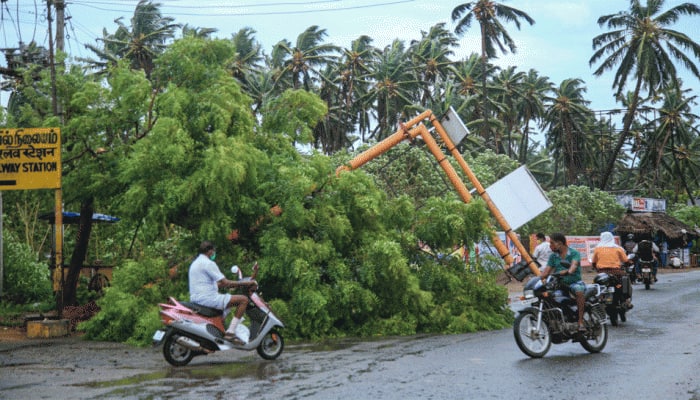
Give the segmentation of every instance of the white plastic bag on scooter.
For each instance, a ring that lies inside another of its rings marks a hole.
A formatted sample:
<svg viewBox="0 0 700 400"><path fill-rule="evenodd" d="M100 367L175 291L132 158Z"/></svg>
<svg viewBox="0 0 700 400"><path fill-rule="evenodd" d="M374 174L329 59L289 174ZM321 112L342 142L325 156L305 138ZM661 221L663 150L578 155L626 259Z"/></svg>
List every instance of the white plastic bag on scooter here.
<svg viewBox="0 0 700 400"><path fill-rule="evenodd" d="M245 343L249 342L250 335L250 331L248 327L242 324L245 318L242 318L240 322L236 327L235 331L235 335L241 340Z"/></svg>

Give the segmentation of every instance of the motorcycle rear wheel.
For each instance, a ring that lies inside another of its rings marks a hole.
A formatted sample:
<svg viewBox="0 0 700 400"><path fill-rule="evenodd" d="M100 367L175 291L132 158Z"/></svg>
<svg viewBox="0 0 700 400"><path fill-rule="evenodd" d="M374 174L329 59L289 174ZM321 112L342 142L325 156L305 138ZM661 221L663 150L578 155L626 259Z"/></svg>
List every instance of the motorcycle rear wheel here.
<svg viewBox="0 0 700 400"><path fill-rule="evenodd" d="M591 353L597 353L603 350L606 345L608 337L608 329L607 325L600 322L590 311L586 310L584 314L584 322L587 328L588 329L580 343L584 349Z"/></svg>
<svg viewBox="0 0 700 400"><path fill-rule="evenodd" d="M538 331L537 327L537 314L532 311L525 311L518 314L515 319L513 330L516 343L522 352L532 358L541 358L547 353L551 346L551 337L546 323L542 321Z"/></svg>
<svg viewBox="0 0 700 400"><path fill-rule="evenodd" d="M259 355L264 359L269 360L273 360L277 358L282 352L284 348L284 340L277 330L273 329L266 334L259 345L256 349Z"/></svg>
<svg viewBox="0 0 700 400"><path fill-rule="evenodd" d="M165 340L163 346L163 355L167 362L174 366L185 366L192 360L195 355L193 350L181 345L176 342L178 335L170 335Z"/></svg>

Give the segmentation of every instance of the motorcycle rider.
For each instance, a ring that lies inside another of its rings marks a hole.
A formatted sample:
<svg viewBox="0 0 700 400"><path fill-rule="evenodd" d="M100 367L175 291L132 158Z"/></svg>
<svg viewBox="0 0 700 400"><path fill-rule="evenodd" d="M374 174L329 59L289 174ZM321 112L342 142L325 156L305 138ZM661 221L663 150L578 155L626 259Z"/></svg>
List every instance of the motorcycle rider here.
<svg viewBox="0 0 700 400"><path fill-rule="evenodd" d="M247 296L241 295L233 295L229 293L219 293L218 289L226 289L238 287L247 287L257 285L256 280L244 281L236 281L228 280L215 262L216 254L216 249L213 243L205 240L200 245L198 255L191 264L188 275L189 281L190 301L208 307L222 310L225 318L231 308L236 307L234 316L224 336L225 340L243 342L240 338L236 337L235 330L245 312L248 302Z"/></svg>
<svg viewBox="0 0 700 400"><path fill-rule="evenodd" d="M544 234L540 232L536 234L536 238L538 243L534 250L533 255L540 267L540 272L543 272L547 264L549 257L552 252L549 243L547 243L546 238Z"/></svg>
<svg viewBox="0 0 700 400"><path fill-rule="evenodd" d="M622 266L630 261L624 249L615 243L613 234L610 232L602 232L600 236L600 240L594 249L593 255L591 261L593 268L597 271L620 277L624 277L626 273ZM631 308L630 298L626 297L627 307ZM624 294L628 297L628 292Z"/></svg>
<svg viewBox="0 0 700 400"><path fill-rule="evenodd" d="M634 238L634 234L630 233L627 236L627 240L623 243L623 247L625 251L627 256L634 253L634 249L637 244ZM636 284L637 278L637 259L631 261L635 265L634 270L634 276L632 276L632 282Z"/></svg>
<svg viewBox="0 0 700 400"><path fill-rule="evenodd" d="M575 293L576 302L578 311L578 328L579 332L585 332L586 330L583 319L585 304L584 292L585 290L585 284L582 280L580 262L580 253L576 250L568 246L566 238L563 233L554 233L550 235L550 246L552 253L549 258L545 269L541 277L543 283L549 275L553 273L564 276L561 282L568 286L570 292ZM568 268L561 263L562 259L568 261L570 264Z"/></svg>
<svg viewBox="0 0 700 400"><path fill-rule="evenodd" d="M642 261L651 262L652 266L652 273L654 281L655 282L659 280L656 278L658 265L657 256L660 251L658 247L655 243L650 240L644 240L641 241L634 247L633 251L637 256L638 261L636 265L636 271L637 277L641 277L641 265Z"/></svg>

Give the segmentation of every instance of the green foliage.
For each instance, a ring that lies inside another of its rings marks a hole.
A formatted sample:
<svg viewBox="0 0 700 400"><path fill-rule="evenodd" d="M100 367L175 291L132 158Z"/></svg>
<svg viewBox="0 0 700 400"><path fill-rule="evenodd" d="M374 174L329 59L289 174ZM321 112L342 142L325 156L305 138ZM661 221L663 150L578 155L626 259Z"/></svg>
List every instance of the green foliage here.
<svg viewBox="0 0 700 400"><path fill-rule="evenodd" d="M700 226L700 207L696 206L688 205L683 205L685 206L675 207L671 210L669 210L670 215L690 226Z"/></svg>
<svg viewBox="0 0 700 400"><path fill-rule="evenodd" d="M159 318L155 305L165 300L169 294L180 297L187 291L181 285L169 279L166 261L151 255L139 262L135 261L128 261L114 270L113 275L112 286L105 290L105 295L97 301L97 305L101 308L100 312L90 320L79 324L78 329L84 332L87 339L127 342L134 344L146 344L151 335L158 327Z"/></svg>
<svg viewBox="0 0 700 400"><path fill-rule="evenodd" d="M309 92L302 90L287 90L280 96L267 103L263 111L264 117L262 126L265 131L269 132L273 132L277 131L284 134L293 142L303 144L307 144L313 142L313 129L323 116L327 115L328 109L325 103L317 96Z"/></svg>
<svg viewBox="0 0 700 400"><path fill-rule="evenodd" d="M466 269L463 262L457 259L450 259L442 265L432 264L422 264L417 274L421 283L422 288L433 293L436 306L432 308L430 316L425 323L424 330L437 332L454 333L503 328L512 323L513 317L512 311L506 306L507 290L494 282L498 272L471 272Z"/></svg>
<svg viewBox="0 0 700 400"><path fill-rule="evenodd" d="M21 242L12 234L5 234L3 238L4 250L4 266L3 299L18 304L25 304L35 302L46 302L52 298L52 290L50 272L47 263L38 262L36 254L28 244Z"/></svg>
<svg viewBox="0 0 700 400"><path fill-rule="evenodd" d="M145 346L151 344L152 342L153 333L162 327L162 323L160 319L159 308L155 303L149 305L138 313L139 314L134 325L132 335L125 341L128 343L135 346Z"/></svg>
<svg viewBox="0 0 700 400"><path fill-rule="evenodd" d="M674 217L686 224L692 227L700 227L700 207L696 206L688 205L684 205L682 206L678 206L669 211L669 214ZM700 241L695 240L692 247L691 251L696 253L700 251Z"/></svg>
<svg viewBox="0 0 700 400"><path fill-rule="evenodd" d="M625 211L624 207L618 204L614 196L608 193L582 186L570 186L563 188L555 189L546 193L552 203L552 207L519 229L524 233L544 232L548 234L555 232L561 232L567 235L598 235L608 224L615 223L621 219Z"/></svg>
<svg viewBox="0 0 700 400"><path fill-rule="evenodd" d="M128 340L134 334L134 330L141 314L142 310L147 309L149 304L144 299L134 294L121 291L109 288L101 299L97 301L97 305L101 308L100 312L90 320L78 324L77 329L85 332L85 338L92 340L124 342Z"/></svg>
<svg viewBox="0 0 700 400"><path fill-rule="evenodd" d="M451 247L460 243L475 243L482 237L489 218L488 211L482 201L474 201L467 204L453 196L446 196L441 198L436 197L428 199L426 205L417 212L416 234L435 251L441 251L451 252Z"/></svg>

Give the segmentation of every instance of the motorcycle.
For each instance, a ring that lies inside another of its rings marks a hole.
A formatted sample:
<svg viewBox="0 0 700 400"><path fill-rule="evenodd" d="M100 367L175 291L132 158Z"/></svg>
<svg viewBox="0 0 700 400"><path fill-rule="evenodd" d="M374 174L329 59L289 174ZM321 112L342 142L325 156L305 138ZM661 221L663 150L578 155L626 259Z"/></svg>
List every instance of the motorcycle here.
<svg viewBox="0 0 700 400"><path fill-rule="evenodd" d="M654 282L655 278L652 273L653 260L643 260L639 259L640 271L640 278L644 285L646 290L649 290L651 286Z"/></svg>
<svg viewBox="0 0 700 400"><path fill-rule="evenodd" d="M251 321L249 328L240 322L236 331L238 337L244 339L247 343L240 344L225 339L224 316L222 310L202 306L194 303L179 301L170 296L169 303L159 304L161 320L166 327L156 331L153 336L154 347L163 344L163 354L166 361L174 366L185 366L196 356L210 354L217 351L238 350L250 351L255 349L262 358L274 361L284 350L284 340L279 331L284 325L258 293L258 286L251 286L246 294L249 300L245 315ZM246 280L251 278L243 278L239 268L235 265L230 270L241 279Z"/></svg>
<svg viewBox="0 0 700 400"><path fill-rule="evenodd" d="M655 262L653 259L649 260L642 260L641 258L637 257L637 262L639 265L639 274L635 271L630 275L633 282L639 281L643 283L646 290L649 290L651 286L656 280L655 276L653 274L653 263ZM634 259L637 255L634 252L629 255L630 260Z"/></svg>
<svg viewBox="0 0 700 400"><path fill-rule="evenodd" d="M601 287L601 292L598 299L604 304L606 313L609 317L610 322L612 326L618 326L618 316L621 322L626 322L626 312L632 308L631 300L632 292L632 287L630 279L627 274L619 276L602 272L595 276L594 283Z"/></svg>
<svg viewBox="0 0 700 400"><path fill-rule="evenodd" d="M600 285L594 284L586 285L584 320L586 332L578 332L578 312L575 299L568 293L568 287L560 282L561 276L553 274L547 277L544 283L540 277L533 277L526 283L521 301L527 308L521 309L515 319L513 328L515 340L521 351L532 358L540 358L546 355L550 348L552 343L559 344L571 341L580 343L584 349L591 353L597 353L603 350L607 342L608 336L607 319L605 307L599 300L601 289Z"/></svg>

